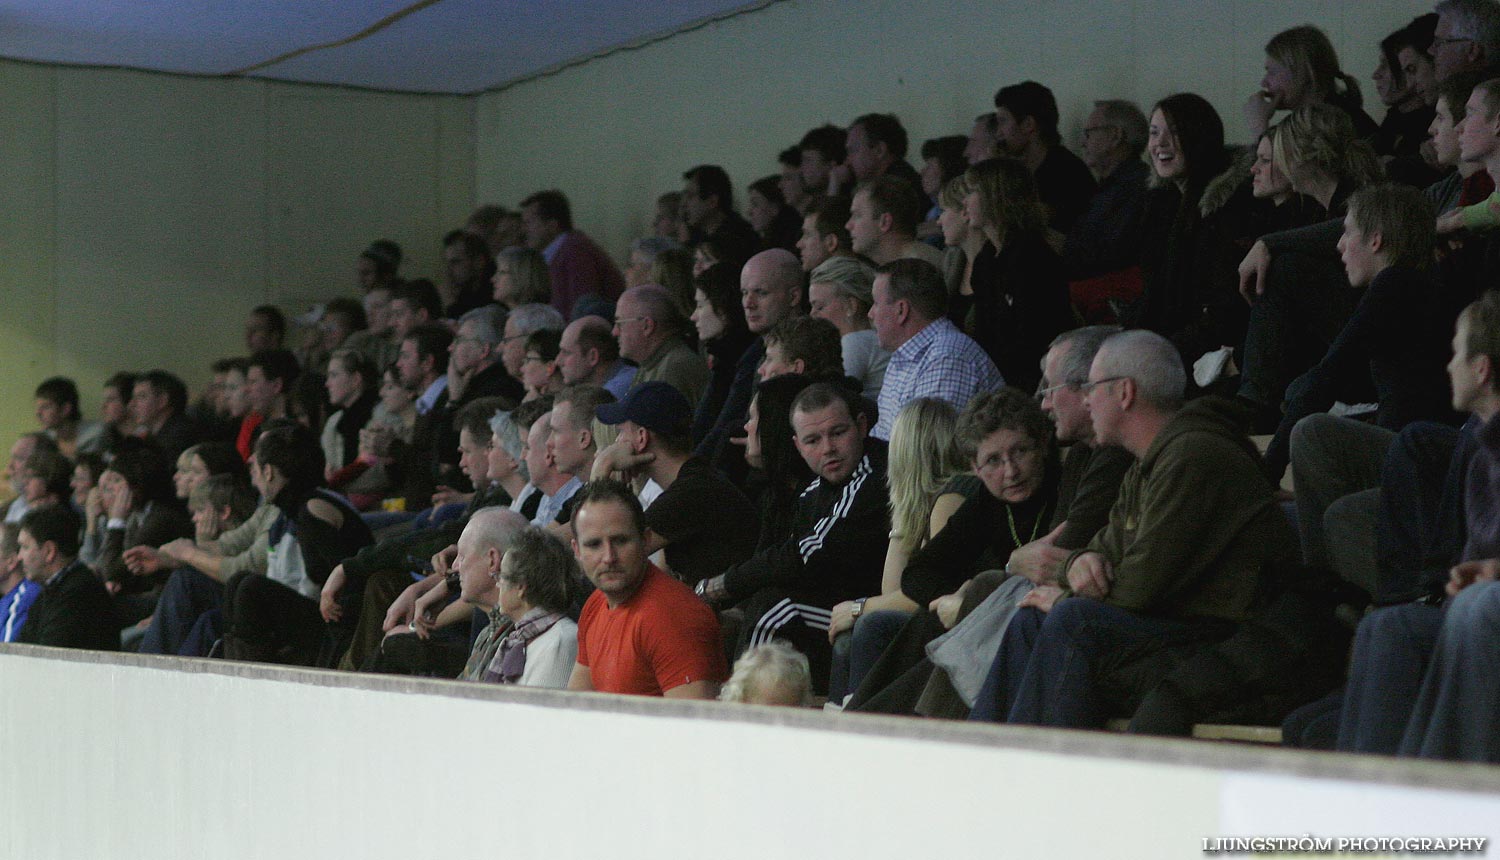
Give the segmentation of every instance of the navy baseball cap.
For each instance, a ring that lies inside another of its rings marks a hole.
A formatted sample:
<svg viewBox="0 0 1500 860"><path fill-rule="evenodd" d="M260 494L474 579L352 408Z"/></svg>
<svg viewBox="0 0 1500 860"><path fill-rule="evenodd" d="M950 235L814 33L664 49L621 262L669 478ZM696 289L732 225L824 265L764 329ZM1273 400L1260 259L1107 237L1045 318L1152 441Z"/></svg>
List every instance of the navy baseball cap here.
<svg viewBox="0 0 1500 860"><path fill-rule="evenodd" d="M595 414L601 422L608 425L617 425L628 420L650 431L669 436L686 436L691 432L692 408L683 394L671 384L660 381L649 381L632 388L623 400L598 406Z"/></svg>

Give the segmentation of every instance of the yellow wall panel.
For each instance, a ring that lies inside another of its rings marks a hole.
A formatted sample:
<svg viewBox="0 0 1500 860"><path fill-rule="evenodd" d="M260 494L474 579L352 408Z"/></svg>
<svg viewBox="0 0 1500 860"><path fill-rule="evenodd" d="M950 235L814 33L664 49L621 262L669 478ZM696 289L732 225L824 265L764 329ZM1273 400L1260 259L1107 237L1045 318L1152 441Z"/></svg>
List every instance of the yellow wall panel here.
<svg viewBox="0 0 1500 860"><path fill-rule="evenodd" d="M54 190L54 72L39 66L0 63L0 405L0 442L7 450L13 437L31 424L31 394L38 380L53 372ZM10 496L8 488L0 488L0 495ZM24 122L11 119L25 116Z"/></svg>
<svg viewBox="0 0 1500 860"><path fill-rule="evenodd" d="M166 367L196 387L205 381L213 358L243 353L242 320L253 305L273 301L291 313L334 295L357 295L353 271L356 254L373 238L394 238L408 251L407 275L438 276L440 236L461 222L473 204L472 98L383 94L259 81L204 79L124 71L43 66L0 61L0 326L0 446L33 426L31 391L44 376L62 372L79 382L86 415L96 415L102 381L115 370Z"/></svg>

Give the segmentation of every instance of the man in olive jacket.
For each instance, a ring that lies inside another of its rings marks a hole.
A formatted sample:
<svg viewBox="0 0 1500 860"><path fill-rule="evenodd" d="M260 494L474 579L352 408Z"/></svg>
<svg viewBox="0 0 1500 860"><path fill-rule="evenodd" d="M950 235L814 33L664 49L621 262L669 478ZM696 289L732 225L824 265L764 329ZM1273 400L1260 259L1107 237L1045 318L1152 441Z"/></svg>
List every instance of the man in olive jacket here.
<svg viewBox="0 0 1500 860"><path fill-rule="evenodd" d="M1036 588L1013 620L972 718L1073 727L1100 726L1125 707L1141 681L1133 677L1134 691L1125 689L1111 670L1164 649L1222 639L1254 614L1263 595L1262 572L1267 565L1296 557L1295 538L1262 471L1258 453L1239 425L1235 404L1210 397L1182 406L1186 373L1172 343L1149 331L1135 330L1111 336L1096 354L1084 392L1098 443L1122 446L1138 460L1124 479L1108 523L1086 548L1064 561L1062 586Z"/></svg>

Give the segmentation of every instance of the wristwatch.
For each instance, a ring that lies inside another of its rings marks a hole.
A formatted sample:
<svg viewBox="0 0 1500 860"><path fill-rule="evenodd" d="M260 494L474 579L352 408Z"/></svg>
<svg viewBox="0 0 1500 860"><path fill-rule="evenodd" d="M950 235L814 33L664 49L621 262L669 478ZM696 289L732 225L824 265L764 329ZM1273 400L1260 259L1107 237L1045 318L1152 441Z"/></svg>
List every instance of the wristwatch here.
<svg viewBox="0 0 1500 860"><path fill-rule="evenodd" d="M859 618L862 613L864 605L868 598L862 597L855 600L851 613L851 619L856 620Z"/></svg>

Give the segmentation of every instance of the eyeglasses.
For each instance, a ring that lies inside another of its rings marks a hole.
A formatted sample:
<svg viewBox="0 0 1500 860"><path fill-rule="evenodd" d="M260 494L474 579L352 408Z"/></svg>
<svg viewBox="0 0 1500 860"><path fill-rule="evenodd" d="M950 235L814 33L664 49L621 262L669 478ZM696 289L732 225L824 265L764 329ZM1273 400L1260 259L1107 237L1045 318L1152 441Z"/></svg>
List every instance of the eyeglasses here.
<svg viewBox="0 0 1500 860"><path fill-rule="evenodd" d="M1038 402L1043 400L1060 390L1066 388L1079 388L1079 384L1068 382L1060 384L1046 387L1039 387L1034 395Z"/></svg>
<svg viewBox="0 0 1500 860"><path fill-rule="evenodd" d="M1086 395L1099 386L1129 378L1128 376L1119 375L1104 378L1099 380L1093 380L1085 383L1079 386L1080 391Z"/></svg>
<svg viewBox="0 0 1500 860"><path fill-rule="evenodd" d="M1033 445L1026 445L1014 448L1008 451L996 452L978 464L978 470L988 470L1004 466L1021 467L1039 453L1040 447Z"/></svg>
<svg viewBox="0 0 1500 860"><path fill-rule="evenodd" d="M524 356L523 364L530 363L545 363L546 359L542 356L538 354L528 354Z"/></svg>
<svg viewBox="0 0 1500 860"><path fill-rule="evenodd" d="M1471 42L1476 41L1472 38L1466 37L1447 37L1433 36L1430 48L1435 49L1443 46L1465 42Z"/></svg>
<svg viewBox="0 0 1500 860"><path fill-rule="evenodd" d="M1085 127L1083 130L1083 136L1086 141L1090 136L1097 133L1114 130L1115 126L1105 125L1099 125L1101 126Z"/></svg>
<svg viewBox="0 0 1500 860"><path fill-rule="evenodd" d="M503 337L498 341L499 345L507 344L512 341L529 337L529 335L516 335Z"/></svg>
<svg viewBox="0 0 1500 860"><path fill-rule="evenodd" d="M645 317L620 317L615 319L615 325L618 326L628 322L642 322L651 318Z"/></svg>

